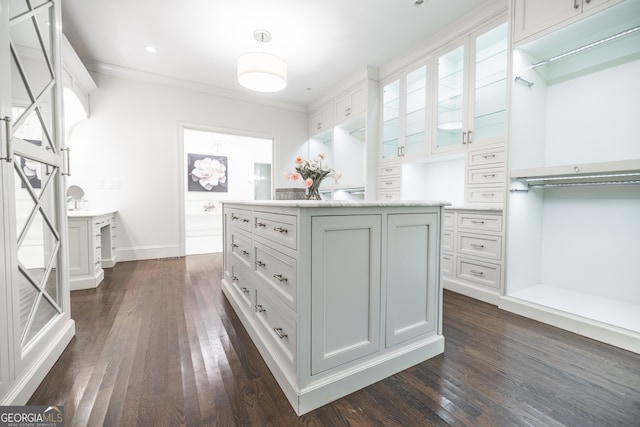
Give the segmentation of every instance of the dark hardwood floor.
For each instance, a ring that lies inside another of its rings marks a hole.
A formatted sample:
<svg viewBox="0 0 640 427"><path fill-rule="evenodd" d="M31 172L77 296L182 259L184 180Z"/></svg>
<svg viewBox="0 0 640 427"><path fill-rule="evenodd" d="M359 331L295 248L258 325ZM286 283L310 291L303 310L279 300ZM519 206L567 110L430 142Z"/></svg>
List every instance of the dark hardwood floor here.
<svg viewBox="0 0 640 427"><path fill-rule="evenodd" d="M216 254L193 256L175 260L156 260L120 263L106 273L105 281L98 289L72 292L71 303L78 333L28 403L32 405L63 405L68 426L172 426L176 425L263 426L557 426L640 426L640 356L502 311L490 305L448 291L444 295L444 317L445 353L298 418L295 414L220 290L222 256Z"/></svg>

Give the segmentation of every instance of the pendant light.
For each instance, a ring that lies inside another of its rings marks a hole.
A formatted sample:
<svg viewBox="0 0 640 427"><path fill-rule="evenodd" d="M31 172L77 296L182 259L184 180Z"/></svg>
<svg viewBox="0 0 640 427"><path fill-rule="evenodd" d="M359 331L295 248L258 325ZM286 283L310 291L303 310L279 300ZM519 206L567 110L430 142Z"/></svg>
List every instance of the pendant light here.
<svg viewBox="0 0 640 427"><path fill-rule="evenodd" d="M249 52L240 56L237 61L237 69L238 81L243 87L260 92L276 92L284 89L287 84L287 68L286 64L283 60L276 56L262 52ZM265 30L256 30L253 38L262 43L268 43L271 39L271 34Z"/></svg>

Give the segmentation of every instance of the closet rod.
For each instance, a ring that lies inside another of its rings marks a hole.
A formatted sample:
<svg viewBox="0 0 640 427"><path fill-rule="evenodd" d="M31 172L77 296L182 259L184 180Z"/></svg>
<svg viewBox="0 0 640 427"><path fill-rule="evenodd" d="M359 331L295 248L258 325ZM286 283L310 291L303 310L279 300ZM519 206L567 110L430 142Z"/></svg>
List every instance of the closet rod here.
<svg viewBox="0 0 640 427"><path fill-rule="evenodd" d="M570 183L566 183L550 184L552 183L544 184L529 184L529 188L545 188L564 187L587 186L593 186L616 185L635 185L640 184L640 180L636 180L632 181L614 181L592 182Z"/></svg>
<svg viewBox="0 0 640 427"><path fill-rule="evenodd" d="M590 48L613 40L640 30L640 25L621 32L597 41L561 54L536 63L532 64L530 68L532 69L566 57Z"/></svg>

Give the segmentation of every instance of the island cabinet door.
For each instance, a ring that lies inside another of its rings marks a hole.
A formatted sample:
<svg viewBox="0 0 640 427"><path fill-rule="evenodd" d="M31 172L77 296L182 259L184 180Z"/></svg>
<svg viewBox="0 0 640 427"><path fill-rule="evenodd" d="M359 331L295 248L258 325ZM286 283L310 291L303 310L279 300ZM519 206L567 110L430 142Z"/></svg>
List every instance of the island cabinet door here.
<svg viewBox="0 0 640 427"><path fill-rule="evenodd" d="M438 250L439 222L437 213L426 213L422 214L394 214L388 216L387 242L386 297L386 347L390 347L414 338L427 336L436 332L438 286Z"/></svg>
<svg viewBox="0 0 640 427"><path fill-rule="evenodd" d="M380 347L380 283L381 261L381 215L354 215L352 216L316 216L312 218L311 290L311 374L314 375L379 351Z"/></svg>

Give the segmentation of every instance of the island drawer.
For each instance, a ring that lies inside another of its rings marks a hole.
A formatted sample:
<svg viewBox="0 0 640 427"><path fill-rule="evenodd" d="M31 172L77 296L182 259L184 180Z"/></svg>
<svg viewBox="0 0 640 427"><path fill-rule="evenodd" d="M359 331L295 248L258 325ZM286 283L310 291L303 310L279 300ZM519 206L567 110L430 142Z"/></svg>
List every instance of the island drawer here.
<svg viewBox="0 0 640 427"><path fill-rule="evenodd" d="M236 227L246 231L251 232L251 211L239 209L230 209L230 223L232 227Z"/></svg>
<svg viewBox="0 0 640 427"><path fill-rule="evenodd" d="M444 229L442 233L442 250L445 251L453 251L454 249L454 234L453 230L445 229Z"/></svg>
<svg viewBox="0 0 640 427"><path fill-rule="evenodd" d="M252 244L250 238L241 233L232 231L230 235L229 242L229 249L231 253L231 259L239 262L247 268L251 270L251 250Z"/></svg>
<svg viewBox="0 0 640 427"><path fill-rule="evenodd" d="M254 234L292 249L296 250L297 240L297 217L294 215L262 212L254 211Z"/></svg>
<svg viewBox="0 0 640 427"><path fill-rule="evenodd" d="M272 292L276 296L289 307L294 311L297 311L297 264L295 259L283 254L260 243L256 242L254 246L254 270L257 276Z"/></svg>
<svg viewBox="0 0 640 427"><path fill-rule="evenodd" d="M251 279L251 274L244 268L237 264L238 261L232 260L231 265L231 276L230 278L234 288L240 297L240 299L247 308L250 309L252 304L251 297L252 286Z"/></svg>
<svg viewBox="0 0 640 427"><path fill-rule="evenodd" d="M256 302L254 309L260 325L264 328L269 346L275 348L280 355L288 363L290 369L294 370L296 359L297 326L295 321L291 320L269 295L267 291L256 289Z"/></svg>

